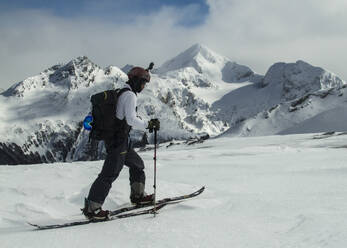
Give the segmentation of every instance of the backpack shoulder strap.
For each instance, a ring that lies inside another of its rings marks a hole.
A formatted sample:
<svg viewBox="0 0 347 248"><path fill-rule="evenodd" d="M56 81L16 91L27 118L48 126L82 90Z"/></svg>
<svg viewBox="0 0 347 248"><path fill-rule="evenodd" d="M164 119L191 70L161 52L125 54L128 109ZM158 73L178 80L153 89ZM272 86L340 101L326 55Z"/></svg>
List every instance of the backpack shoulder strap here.
<svg viewBox="0 0 347 248"><path fill-rule="evenodd" d="M117 92L117 97L120 97L120 95L127 91L131 91L131 89L127 88L121 88L123 89L118 89Z"/></svg>

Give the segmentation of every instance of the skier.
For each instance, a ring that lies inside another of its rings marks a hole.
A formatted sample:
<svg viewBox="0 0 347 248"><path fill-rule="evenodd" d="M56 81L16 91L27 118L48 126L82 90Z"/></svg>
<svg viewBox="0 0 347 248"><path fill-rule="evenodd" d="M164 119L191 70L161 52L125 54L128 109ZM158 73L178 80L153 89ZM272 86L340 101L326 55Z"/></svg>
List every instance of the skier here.
<svg viewBox="0 0 347 248"><path fill-rule="evenodd" d="M109 211L102 209L102 206L111 188L112 184L117 178L124 164L129 167L130 181L130 186L131 190L130 199L133 204L144 204L154 201L154 194L147 195L144 190L145 188L145 182L144 163L140 156L135 152L131 145L129 134L131 128L142 130L149 129L150 132L160 129L160 123L158 119L152 119L147 123L136 116L136 112L137 94L141 92L150 80L150 75L148 71L140 67L134 67L128 73L128 78L127 85L121 90L121 94L118 98L116 113L117 120L121 123L121 127L114 137L110 137L104 141L107 154L102 170L90 188L89 194L85 201L85 205L82 213L89 219L101 220L109 218Z"/></svg>

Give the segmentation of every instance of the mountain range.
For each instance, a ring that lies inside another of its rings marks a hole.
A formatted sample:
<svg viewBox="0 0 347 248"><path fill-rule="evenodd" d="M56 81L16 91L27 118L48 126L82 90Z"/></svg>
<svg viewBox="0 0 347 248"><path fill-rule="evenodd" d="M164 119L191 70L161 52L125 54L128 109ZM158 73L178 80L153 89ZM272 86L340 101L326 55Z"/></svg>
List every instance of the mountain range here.
<svg viewBox="0 0 347 248"><path fill-rule="evenodd" d="M159 138L160 142L176 140L201 139L223 135L230 136L254 136L311 132L347 131L343 124L347 110L344 106L347 100L346 83L333 73L300 60L294 63L274 63L264 75L260 75L251 69L215 52L200 44L196 44L152 71L152 80L138 96L138 115L145 120L158 117L162 123ZM48 163L60 161L95 160L104 158L105 154L103 142L88 141L88 132L82 126L83 119L90 111L90 96L101 91L123 87L127 80L126 72L133 66L127 65L121 69L115 66L102 68L89 60L85 55L72 60L65 64L57 64L35 76L26 79L14 85L0 94L0 164L19 164ZM153 139L151 134L135 131L131 134L138 146L146 144L146 139L151 143Z"/></svg>

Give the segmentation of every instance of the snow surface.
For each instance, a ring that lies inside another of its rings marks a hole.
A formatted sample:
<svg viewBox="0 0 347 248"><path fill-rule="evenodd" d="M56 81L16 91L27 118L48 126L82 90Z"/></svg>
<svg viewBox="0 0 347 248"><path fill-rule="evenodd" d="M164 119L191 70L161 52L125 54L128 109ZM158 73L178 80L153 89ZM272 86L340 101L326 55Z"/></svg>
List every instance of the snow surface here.
<svg viewBox="0 0 347 248"><path fill-rule="evenodd" d="M0 243L2 248L25 247L126 247L276 247L289 248L296 247L315 248L319 247L344 248L347 244L347 168L346 161L347 136L344 132L333 134L314 134L235 138L224 137L210 140L194 145L175 145L161 144L158 153L157 190L158 198L191 192L206 184L206 191L196 198L178 204L165 207L157 216L140 216L132 218L55 230L36 231L25 222L58 222L81 217L79 210L92 182L100 171L103 161L88 162L56 163L49 166L44 164L20 166L0 166ZM128 170L125 168L111 190L104 207L112 209L129 204L129 191ZM147 183L146 190L151 193L153 178L153 151L140 152L146 164Z"/></svg>
<svg viewBox="0 0 347 248"><path fill-rule="evenodd" d="M347 113L346 103L347 101L347 88L345 85L340 88L331 88L327 90L318 91L312 94L308 94L301 98L275 105L270 109L260 112L251 118L243 120L223 134L223 136L257 136L279 134L290 134L322 132L339 131L347 131L346 119Z"/></svg>
<svg viewBox="0 0 347 248"><path fill-rule="evenodd" d="M292 127L286 130L280 132L279 134L290 134L320 132L342 132L347 131L347 107L336 107L336 108L328 110L319 114Z"/></svg>

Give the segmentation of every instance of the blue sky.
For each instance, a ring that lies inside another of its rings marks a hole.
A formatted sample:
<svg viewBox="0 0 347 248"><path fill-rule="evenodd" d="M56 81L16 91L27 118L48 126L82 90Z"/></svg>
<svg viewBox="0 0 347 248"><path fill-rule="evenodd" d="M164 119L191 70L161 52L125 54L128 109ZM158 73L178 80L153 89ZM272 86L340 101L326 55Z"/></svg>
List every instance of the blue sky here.
<svg viewBox="0 0 347 248"><path fill-rule="evenodd" d="M40 0L0 0L0 8L3 12L22 9L33 9L50 11L53 14L57 16L67 18L88 17L101 20L105 20L109 22L115 22L119 23L126 22L132 22L137 15L150 15L156 12L163 7L168 8L180 8L189 6L195 9L189 17L179 21L177 25L188 27L194 27L202 24L208 14L209 7L204 0L167 0L163 1L157 0L119 0L115 1L109 0L62 0L58 1Z"/></svg>
<svg viewBox="0 0 347 248"><path fill-rule="evenodd" d="M116 1L106 0L62 0L58 1L40 0L0 0L0 88L6 89L15 83L39 73L55 64L65 63L79 56L87 56L95 63L103 67L110 65L121 67L127 64L145 66L152 61L158 66L196 43L200 43L235 62L246 65L258 73L263 74L276 62L284 62L291 63L300 60L333 72L347 81L347 57L346 0L219 0L168 0L164 1L154 0L120 0Z"/></svg>

